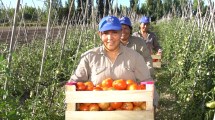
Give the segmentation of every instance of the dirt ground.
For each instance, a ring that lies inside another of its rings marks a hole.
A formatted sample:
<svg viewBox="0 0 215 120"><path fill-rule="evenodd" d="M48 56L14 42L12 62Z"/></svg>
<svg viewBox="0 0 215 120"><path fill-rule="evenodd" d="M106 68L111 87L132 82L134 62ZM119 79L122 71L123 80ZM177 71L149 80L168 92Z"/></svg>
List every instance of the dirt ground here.
<svg viewBox="0 0 215 120"><path fill-rule="evenodd" d="M31 41L35 39L45 39L46 33L46 27L38 27L40 28L32 27L26 27L28 28L21 27L23 28L19 27L16 27L16 32L15 30L14 35L15 33L13 41L17 41L23 43L25 43ZM11 28L9 27L0 27L0 43L8 43L6 44L10 43L11 39L12 31L12 26ZM61 33L64 32L63 29L56 27L54 28L50 28L49 33L49 38L52 39L58 37L62 38L63 34Z"/></svg>

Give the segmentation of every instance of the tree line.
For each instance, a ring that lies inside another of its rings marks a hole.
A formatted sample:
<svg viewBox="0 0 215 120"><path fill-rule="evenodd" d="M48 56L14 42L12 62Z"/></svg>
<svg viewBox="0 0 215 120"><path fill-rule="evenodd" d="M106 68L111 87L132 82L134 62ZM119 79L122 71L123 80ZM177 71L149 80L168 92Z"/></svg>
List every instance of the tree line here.
<svg viewBox="0 0 215 120"><path fill-rule="evenodd" d="M111 15L123 15L127 15L131 13L138 15L146 15L151 17L153 21L160 19L164 16L169 15L183 17L194 16L198 10L201 10L202 17L204 15L208 7L202 0L146 0L144 4L137 0L130 0L130 6L125 6L119 5L115 0L116 4L113 4L114 0L66 0L64 6L61 0L52 0L52 19L58 22L56 23L61 23L68 18L69 10L71 5L71 23L87 23L91 22L95 17L97 22L104 16ZM48 10L50 4L50 0L44 0L45 7L44 8L28 6L29 5L20 6L19 13L19 19L32 22L42 22L47 21ZM15 8L6 8L3 3L0 6L0 23L11 22L14 14ZM183 14L183 11L190 11L190 15Z"/></svg>

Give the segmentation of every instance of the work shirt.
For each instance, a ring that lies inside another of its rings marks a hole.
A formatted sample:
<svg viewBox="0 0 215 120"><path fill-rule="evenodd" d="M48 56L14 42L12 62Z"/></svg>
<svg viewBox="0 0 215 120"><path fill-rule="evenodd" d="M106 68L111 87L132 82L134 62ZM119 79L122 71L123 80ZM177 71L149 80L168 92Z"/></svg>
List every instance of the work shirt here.
<svg viewBox="0 0 215 120"><path fill-rule="evenodd" d="M81 81L83 82L88 81L92 81L94 85L100 84L103 80L110 77L111 78L115 80L118 79L123 79L128 80L126 79L131 79L137 82L144 81L152 80L150 73L146 65L144 58L137 52L129 48L122 45L120 45L120 48L119 53L114 63L111 62L107 55L105 49L104 51L104 46L101 46L90 50L81 55L81 59L79 64L74 74L71 76L70 81L77 81L75 82Z"/></svg>
<svg viewBox="0 0 215 120"><path fill-rule="evenodd" d="M144 39L140 31L138 32L136 32L131 35L134 36L141 37L145 42L146 40L146 44L151 54L155 51L156 52L158 52L159 49L162 49L158 42L158 40L156 36L153 32L148 32L147 35L148 33L147 38L148 39Z"/></svg>
<svg viewBox="0 0 215 120"><path fill-rule="evenodd" d="M146 63L148 68L150 71L151 76L155 75L154 74L154 71L152 62L152 58L150 53L148 49L145 41L144 41L139 37L134 36L130 36L128 39L128 43L124 46L126 46L136 51L141 55L142 55Z"/></svg>

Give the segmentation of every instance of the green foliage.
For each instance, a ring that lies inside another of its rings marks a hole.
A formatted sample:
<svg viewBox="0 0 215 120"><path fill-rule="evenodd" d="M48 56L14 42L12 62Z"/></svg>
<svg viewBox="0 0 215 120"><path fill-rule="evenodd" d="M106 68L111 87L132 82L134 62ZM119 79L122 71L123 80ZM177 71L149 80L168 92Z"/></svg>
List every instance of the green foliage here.
<svg viewBox="0 0 215 120"><path fill-rule="evenodd" d="M43 50L43 41L39 40L36 40L31 43L26 44L19 46L12 56L13 56L11 68L10 72L6 70L7 66L6 57L1 56L0 59L1 64L0 67L1 75L0 88L0 95L5 97L4 99L0 99L0 118L3 119L63 119L65 118L64 87L62 87L63 83L69 80L70 76L77 65L79 61L81 53L82 53L95 46L98 46L99 42L95 39L94 41L94 30L82 31L77 29L69 31L67 42L64 53L60 61L61 42L59 40L52 42L48 42L46 55L42 73L41 80L39 78ZM6 89L3 88L6 82Z"/></svg>
<svg viewBox="0 0 215 120"><path fill-rule="evenodd" d="M184 21L176 19L168 22L164 22L158 25L156 28L159 34L159 37L162 41L162 45L164 49L163 52L164 54L163 61L167 68L171 77L170 81L171 87L173 91L171 92L175 95L178 105L179 103L181 108L180 115L181 119L191 118L194 119L201 119L212 118L212 116L207 116L210 114L211 110L205 107L206 102L210 101L215 99L215 93L214 89L215 83L215 66L214 68L215 55L214 39L215 37L213 33L203 29L202 33L196 25L194 21L190 20L191 21Z"/></svg>

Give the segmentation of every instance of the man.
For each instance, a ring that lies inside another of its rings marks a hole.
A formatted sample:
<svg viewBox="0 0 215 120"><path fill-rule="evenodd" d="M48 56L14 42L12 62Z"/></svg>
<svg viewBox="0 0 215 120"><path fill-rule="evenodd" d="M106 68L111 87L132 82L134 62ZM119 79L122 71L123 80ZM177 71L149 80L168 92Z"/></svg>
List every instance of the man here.
<svg viewBox="0 0 215 120"><path fill-rule="evenodd" d="M154 71L152 62L152 58L148 49L146 45L145 41L144 41L139 37L131 36L132 31L132 27L130 19L127 17L122 17L121 19L120 17L120 22L122 26L122 31L121 42L123 45L128 47L136 51L143 56L144 59L146 63L152 77L154 76Z"/></svg>
<svg viewBox="0 0 215 120"><path fill-rule="evenodd" d="M150 23L150 18L146 16L143 16L140 20L140 30L141 31L135 32L131 35L135 36L140 37L145 41L148 48L150 52L150 54L161 54L162 50L162 49L158 42L156 35L152 32L149 31Z"/></svg>
<svg viewBox="0 0 215 120"><path fill-rule="evenodd" d="M142 55L144 59L147 64L147 66L150 71L151 76L153 77L154 75L154 70L152 64L152 59L149 51L144 40L139 37L131 36L132 31L132 27L130 19L127 17L123 17L119 19L122 27L122 30L121 43L126 46L136 51ZM158 105L158 102L159 96L156 90L155 91L154 95L155 97L154 102L153 102L155 109Z"/></svg>

